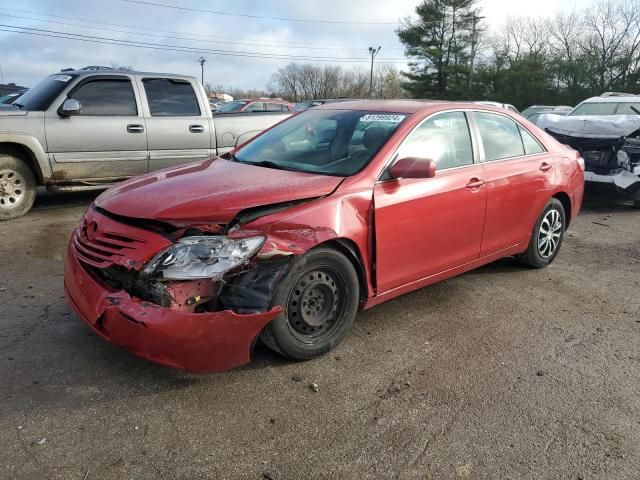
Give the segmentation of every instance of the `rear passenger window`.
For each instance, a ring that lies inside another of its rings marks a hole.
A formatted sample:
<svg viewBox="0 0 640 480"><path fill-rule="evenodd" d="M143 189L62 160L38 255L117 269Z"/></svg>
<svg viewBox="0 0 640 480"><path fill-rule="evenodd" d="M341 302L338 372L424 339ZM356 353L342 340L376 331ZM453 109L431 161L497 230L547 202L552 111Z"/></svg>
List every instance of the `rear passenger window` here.
<svg viewBox="0 0 640 480"><path fill-rule="evenodd" d="M130 80L128 78L122 80L110 79L90 81L82 86L69 97L77 100L81 103L82 109L81 114L95 116L138 116L134 91Z"/></svg>
<svg viewBox="0 0 640 480"><path fill-rule="evenodd" d="M538 141L527 131L520 127L520 131L526 155L530 155L544 152L545 151Z"/></svg>
<svg viewBox="0 0 640 480"><path fill-rule="evenodd" d="M524 148L518 125L512 120L505 116L496 114L480 112L475 112L474 115L477 123L485 153L485 161L491 161L516 157L525 155Z"/></svg>
<svg viewBox="0 0 640 480"><path fill-rule="evenodd" d="M462 112L449 112L437 115L427 120L410 133L401 146L398 152L398 158L415 157L432 159L436 164L437 170L441 170L473 164L473 150L466 115Z"/></svg>
<svg viewBox="0 0 640 480"><path fill-rule="evenodd" d="M200 109L198 104L198 100L191 84L186 81L162 78L156 79L144 79L143 82L151 116L200 116Z"/></svg>

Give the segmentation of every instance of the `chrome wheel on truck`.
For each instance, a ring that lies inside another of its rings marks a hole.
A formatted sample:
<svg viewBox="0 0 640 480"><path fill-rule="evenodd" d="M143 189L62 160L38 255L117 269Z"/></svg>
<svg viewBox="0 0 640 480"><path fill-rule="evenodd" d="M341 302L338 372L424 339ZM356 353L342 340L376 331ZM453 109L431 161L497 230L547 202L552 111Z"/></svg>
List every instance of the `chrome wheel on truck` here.
<svg viewBox="0 0 640 480"><path fill-rule="evenodd" d="M35 201L36 191L36 182L33 173L26 163L10 154L4 153L0 151L0 221L7 220L19 217L27 213Z"/></svg>
<svg viewBox="0 0 640 480"><path fill-rule="evenodd" d="M25 193L24 189L25 181L23 177L17 172L11 169L0 170L0 209L12 209L18 206L25 199Z"/></svg>

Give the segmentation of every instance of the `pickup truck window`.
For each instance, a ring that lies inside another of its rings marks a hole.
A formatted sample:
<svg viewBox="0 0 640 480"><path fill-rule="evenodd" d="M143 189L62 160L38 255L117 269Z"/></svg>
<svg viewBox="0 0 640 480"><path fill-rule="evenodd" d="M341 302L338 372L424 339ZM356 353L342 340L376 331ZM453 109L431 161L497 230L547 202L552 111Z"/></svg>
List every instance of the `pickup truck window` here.
<svg viewBox="0 0 640 480"><path fill-rule="evenodd" d="M58 74L47 77L23 94L14 104L29 111L46 111L60 93L64 90L77 75L60 75Z"/></svg>
<svg viewBox="0 0 640 480"><path fill-rule="evenodd" d="M79 88L70 95L70 98L74 98L80 102L82 106L82 110L81 115L100 116L137 116L138 113L135 96L130 79L117 80L111 79L90 81Z"/></svg>
<svg viewBox="0 0 640 480"><path fill-rule="evenodd" d="M146 78L143 81L151 116L200 116L201 112L198 104L198 100L191 84L186 81L161 78Z"/></svg>

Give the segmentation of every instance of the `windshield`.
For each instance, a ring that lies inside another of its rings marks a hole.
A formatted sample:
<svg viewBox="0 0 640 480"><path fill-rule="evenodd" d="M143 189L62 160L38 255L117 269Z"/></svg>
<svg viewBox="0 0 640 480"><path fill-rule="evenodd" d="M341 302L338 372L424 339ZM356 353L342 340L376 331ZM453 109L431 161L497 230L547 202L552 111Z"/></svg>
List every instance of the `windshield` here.
<svg viewBox="0 0 640 480"><path fill-rule="evenodd" d="M604 116L611 115L637 115L640 110L640 102L636 103L626 102L623 103L619 102L598 102L596 103L584 103L576 107L569 115L574 116L582 115L591 116L600 115ZM635 108L638 111L634 111Z"/></svg>
<svg viewBox="0 0 640 480"><path fill-rule="evenodd" d="M13 104L30 111L43 111L47 109L59 94L77 75L59 74L47 77L35 86L27 91L18 99Z"/></svg>
<svg viewBox="0 0 640 480"><path fill-rule="evenodd" d="M216 112L219 113L229 113L240 112L244 106L245 106L250 102L244 101L235 101L227 104L219 108Z"/></svg>
<svg viewBox="0 0 640 480"><path fill-rule="evenodd" d="M282 169L339 176L351 176L365 167L406 117L405 114L341 110L317 110L311 109L293 117L270 130L249 143L235 154L235 160L242 162Z"/></svg>

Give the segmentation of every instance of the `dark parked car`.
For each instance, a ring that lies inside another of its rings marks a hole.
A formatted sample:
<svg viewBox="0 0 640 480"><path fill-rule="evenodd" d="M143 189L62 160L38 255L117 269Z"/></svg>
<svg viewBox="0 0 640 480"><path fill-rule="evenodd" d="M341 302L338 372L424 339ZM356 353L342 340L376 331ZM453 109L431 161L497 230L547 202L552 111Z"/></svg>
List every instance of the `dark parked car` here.
<svg viewBox="0 0 640 480"><path fill-rule="evenodd" d="M330 351L347 335L358 311L426 286L513 254L524 264L541 268L551 263L560 250L565 230L581 208L584 180L581 158L534 126L506 110L467 103L434 103L414 101L361 101L323 105L291 117L223 157L142 176L123 183L102 194L87 211L69 243L64 274L65 293L74 309L98 335L143 357L170 366L201 372L227 369L250 361L250 351L258 338L270 348L292 359L309 359Z"/></svg>

